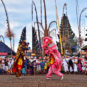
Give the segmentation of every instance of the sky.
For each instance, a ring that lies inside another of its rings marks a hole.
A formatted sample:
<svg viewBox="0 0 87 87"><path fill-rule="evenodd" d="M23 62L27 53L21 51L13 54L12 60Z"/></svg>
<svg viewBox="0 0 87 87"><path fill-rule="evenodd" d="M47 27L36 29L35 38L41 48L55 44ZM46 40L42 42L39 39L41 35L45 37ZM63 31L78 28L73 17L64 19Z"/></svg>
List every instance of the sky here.
<svg viewBox="0 0 87 87"><path fill-rule="evenodd" d="M32 46L32 23L35 22L36 22L36 18L35 18L36 16L34 11L34 18L32 22L31 8L32 0L3 0L6 6L6 7L8 14L10 26L10 29L14 32L15 36L15 51L17 51L18 43L19 42L22 31L22 29L26 26L27 31L26 36L27 34L27 42L31 43L29 45L31 48ZM67 15L72 29L76 36L77 38L79 34L78 33L77 21L76 12L76 0L56 0L57 4L58 9L59 23L61 23L61 19L63 14L63 7L64 3L67 3ZM4 9L2 4L0 0L0 35L3 35L5 40L5 44L7 44L10 48L10 42L9 40L5 35L7 29L6 18ZM55 21L56 19L55 1L55 0L46 0L46 4L47 16L47 22L48 26L51 21ZM86 10L82 13L81 20L81 33L82 31L81 35L83 38L84 39L85 37L87 25L87 20L86 22L87 18L85 17L87 14L87 10ZM78 11L78 18L83 8L87 7L87 0L78 0L78 6L79 4ZM39 22L40 20L40 0L33 0L35 3L37 8L37 12L39 17ZM43 26L44 24L44 14L42 11L43 15L42 14L43 21ZM56 37L53 33L54 41L58 39ZM55 25L52 27L56 27ZM84 44L86 44L85 41ZM1 37L0 39L1 41ZM42 32L42 29L41 30Z"/></svg>

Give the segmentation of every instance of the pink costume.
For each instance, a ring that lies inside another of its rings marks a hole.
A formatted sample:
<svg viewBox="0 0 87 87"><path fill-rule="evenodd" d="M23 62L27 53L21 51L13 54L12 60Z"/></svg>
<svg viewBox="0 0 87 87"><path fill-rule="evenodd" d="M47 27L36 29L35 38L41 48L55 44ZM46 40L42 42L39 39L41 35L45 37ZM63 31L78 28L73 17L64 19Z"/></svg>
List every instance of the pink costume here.
<svg viewBox="0 0 87 87"><path fill-rule="evenodd" d="M62 59L61 54L60 54L56 45L56 43L55 45L50 37L44 37L43 40L43 48L45 52L45 54L47 54L51 60L52 62L50 66L49 70L46 76L46 78L50 78L52 75L52 73L54 73L59 76L62 77L63 77L63 74L59 71L61 71Z"/></svg>

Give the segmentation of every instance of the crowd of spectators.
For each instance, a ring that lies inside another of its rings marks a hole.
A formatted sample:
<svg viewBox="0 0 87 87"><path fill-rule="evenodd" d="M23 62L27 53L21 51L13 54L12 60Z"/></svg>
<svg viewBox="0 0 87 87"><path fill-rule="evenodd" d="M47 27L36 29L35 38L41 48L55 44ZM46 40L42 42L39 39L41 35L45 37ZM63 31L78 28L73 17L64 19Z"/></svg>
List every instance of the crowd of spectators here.
<svg viewBox="0 0 87 87"><path fill-rule="evenodd" d="M68 73L75 74L87 74L87 57L81 57L79 58L77 57L63 56L63 61L61 69L61 72L63 73L70 74ZM46 59L47 58L43 59L45 58L41 59L30 59L26 58L24 61L22 69L22 75L31 75L42 74L46 74L48 71L50 65L50 61L48 59L50 58ZM13 62L14 64L14 59L10 58L6 58L6 56L4 59L0 59L0 74L5 74L9 75L10 74L14 74L12 72Z"/></svg>
<svg viewBox="0 0 87 87"><path fill-rule="evenodd" d="M76 57L64 56L62 66L62 72L67 73L72 73L83 74L87 74L87 57Z"/></svg>

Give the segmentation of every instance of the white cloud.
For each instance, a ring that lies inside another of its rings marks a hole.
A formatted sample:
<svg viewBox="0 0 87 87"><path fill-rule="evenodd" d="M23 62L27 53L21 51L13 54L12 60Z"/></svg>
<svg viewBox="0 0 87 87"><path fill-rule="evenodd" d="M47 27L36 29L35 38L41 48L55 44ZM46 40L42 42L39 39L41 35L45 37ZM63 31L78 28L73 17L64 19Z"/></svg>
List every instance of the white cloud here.
<svg viewBox="0 0 87 87"><path fill-rule="evenodd" d="M17 27L21 25L19 22L11 21L10 24L11 29L15 29L15 27Z"/></svg>
<svg viewBox="0 0 87 87"><path fill-rule="evenodd" d="M31 17L31 4L32 0L3 0L5 3L8 13L8 14L10 21L10 25L11 29L15 34L15 50L17 50L18 43L20 38L23 27L26 26L27 28L27 42L31 43L30 44L31 47L32 45L32 32ZM67 11L69 19L71 26L77 37L78 37L78 31L76 23L75 25L76 21L75 16L76 16L75 9L75 3L73 0L72 3L68 0L55 0L57 1L58 11L59 19L61 24L61 20L63 9L63 5L66 1L67 3ZM48 23L56 19L55 4L54 0L46 0L47 16ZM0 34L4 35L5 37L5 34L7 27L5 17L6 16L1 14L0 17L1 18L5 19L3 20L1 20L0 24L1 26L2 21L5 21L3 24L3 27L0 27ZM38 12L39 20L40 18L40 0L34 0L36 4ZM1 1L0 3L0 13L3 13L4 15L4 10L2 4L1 6ZM84 33L83 28L84 30L83 24L82 27L82 35L84 38ZM44 23L44 9L43 11L43 25ZM36 20L36 14L34 14L34 20ZM9 46L9 42L7 38L6 41ZM56 40L55 36L54 38L54 42ZM81 8L82 3L80 6L80 10ZM83 1L86 2L86 0Z"/></svg>
<svg viewBox="0 0 87 87"><path fill-rule="evenodd" d="M5 33L6 29L5 28L1 28L0 31L0 35L3 35L5 38Z"/></svg>
<svg viewBox="0 0 87 87"><path fill-rule="evenodd" d="M23 2L24 4L25 0L3 0L5 3L10 4L19 4Z"/></svg>
<svg viewBox="0 0 87 87"><path fill-rule="evenodd" d="M31 48L32 46L32 28L31 23L29 23L25 25L26 27L26 36L27 42L31 43L29 45ZM18 46L21 34L24 27L24 26L18 29L17 27L16 29L12 28L14 29L15 37L15 51L17 51ZM13 25L15 28L16 24L15 26L16 23L14 23Z"/></svg>
<svg viewBox="0 0 87 87"><path fill-rule="evenodd" d="M32 46L32 23L30 23L26 25L27 30L26 31L26 37L27 35L26 39L27 37L27 42L31 43L29 45L31 48Z"/></svg>
<svg viewBox="0 0 87 87"><path fill-rule="evenodd" d="M16 13L14 14L19 13L25 13L26 11L26 10L18 8L19 9L15 8L9 8L7 9L9 13L11 12L12 13Z"/></svg>

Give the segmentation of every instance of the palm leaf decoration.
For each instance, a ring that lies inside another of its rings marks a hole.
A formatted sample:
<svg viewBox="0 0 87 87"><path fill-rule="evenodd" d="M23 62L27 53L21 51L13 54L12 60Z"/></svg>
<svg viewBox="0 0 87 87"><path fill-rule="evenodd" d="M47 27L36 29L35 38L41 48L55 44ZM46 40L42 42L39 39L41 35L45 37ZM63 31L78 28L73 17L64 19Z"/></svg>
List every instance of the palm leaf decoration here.
<svg viewBox="0 0 87 87"><path fill-rule="evenodd" d="M14 37L14 34L9 28L6 33L6 37L7 37L10 39L8 40L12 40L12 37Z"/></svg>
<svg viewBox="0 0 87 87"><path fill-rule="evenodd" d="M2 2L5 12L6 16L7 28L6 37L8 37L10 41L10 44L12 50L11 41L13 36L14 38L14 34L10 29L10 27L8 15L5 4L3 1L3 0L0 1Z"/></svg>

